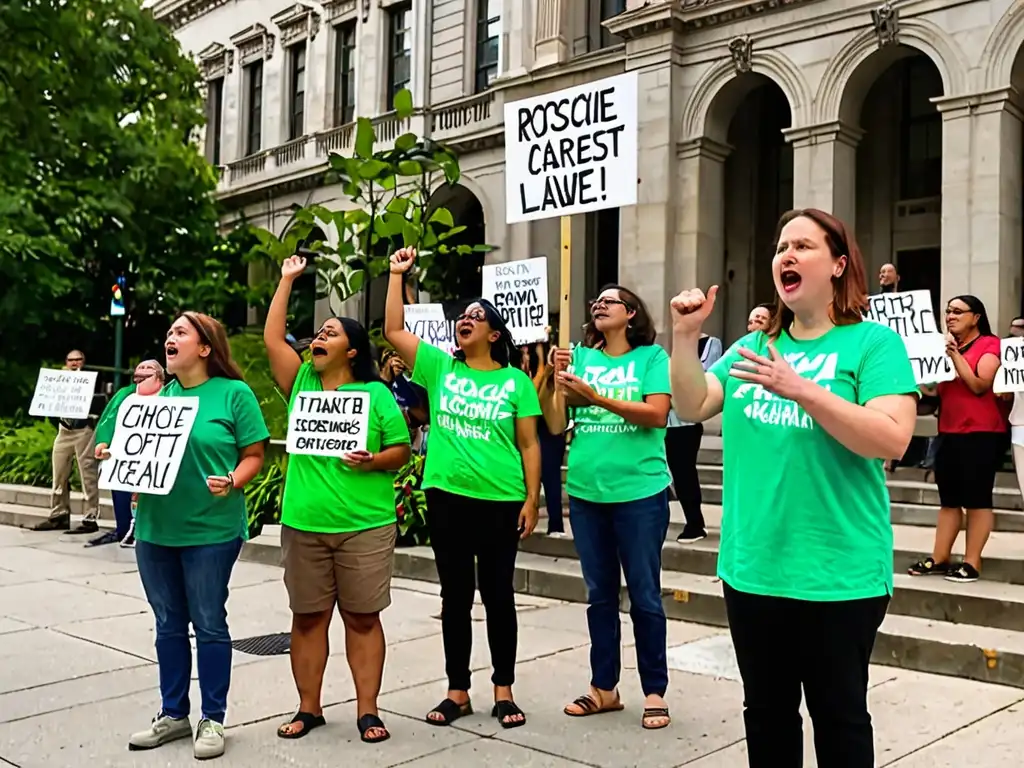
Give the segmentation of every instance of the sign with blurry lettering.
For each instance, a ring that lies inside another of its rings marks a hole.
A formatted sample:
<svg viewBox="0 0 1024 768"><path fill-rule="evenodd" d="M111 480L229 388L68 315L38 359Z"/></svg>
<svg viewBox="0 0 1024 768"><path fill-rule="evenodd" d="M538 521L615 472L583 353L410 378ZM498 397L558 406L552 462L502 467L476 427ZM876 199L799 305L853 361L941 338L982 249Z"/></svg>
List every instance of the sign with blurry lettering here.
<svg viewBox="0 0 1024 768"><path fill-rule="evenodd" d="M482 273L483 283L482 295L492 302L504 320L516 344L523 345L547 341L548 310L547 261L545 257L531 259L498 264L484 265Z"/></svg>
<svg viewBox="0 0 1024 768"><path fill-rule="evenodd" d="M993 391L998 394L1024 392L1024 338L1017 337L1000 339L1000 357L1001 365L996 374L993 384Z"/></svg>
<svg viewBox="0 0 1024 768"><path fill-rule="evenodd" d="M405 306L404 316L405 329L427 343L451 354L457 349L457 343L455 339L454 322L446 320L442 304L412 304Z"/></svg>
<svg viewBox="0 0 1024 768"><path fill-rule="evenodd" d="M287 453L339 457L349 453L366 450L370 408L370 394L366 392L326 391L296 393L294 405L290 412L286 446Z"/></svg>
<svg viewBox="0 0 1024 768"><path fill-rule="evenodd" d="M932 306L931 295L928 289L872 295L868 297L867 320L888 326L902 337L918 384L933 384L954 379L956 375L952 362L946 353L946 337L937 327Z"/></svg>
<svg viewBox="0 0 1024 768"><path fill-rule="evenodd" d="M70 419L87 419L90 414L98 373L94 372L47 369L40 369L29 411L30 416Z"/></svg>
<svg viewBox="0 0 1024 768"><path fill-rule="evenodd" d="M168 495L173 488L199 407L199 397L148 397L133 394L127 397L119 407L112 441L109 447L110 458L100 463L99 488L155 495Z"/></svg>
<svg viewBox="0 0 1024 768"><path fill-rule="evenodd" d="M630 72L541 96L508 103L504 105L505 138L506 222L513 223L562 216L636 204L638 187L637 159L638 131L638 72Z"/></svg>

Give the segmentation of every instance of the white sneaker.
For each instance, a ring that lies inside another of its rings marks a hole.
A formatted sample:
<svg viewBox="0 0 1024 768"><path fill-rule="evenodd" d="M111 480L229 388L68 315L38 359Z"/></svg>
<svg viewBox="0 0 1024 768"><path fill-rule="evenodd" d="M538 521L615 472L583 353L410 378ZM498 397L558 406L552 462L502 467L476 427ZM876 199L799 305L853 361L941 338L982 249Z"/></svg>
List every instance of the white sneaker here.
<svg viewBox="0 0 1024 768"><path fill-rule="evenodd" d="M149 728L131 735L128 746L129 751L136 751L154 749L172 741L192 737L191 725L188 718L173 719L160 713L153 720Z"/></svg>
<svg viewBox="0 0 1024 768"><path fill-rule="evenodd" d="M194 757L198 760L212 759L223 755L225 751L225 736L223 724L204 718L197 725L194 747Z"/></svg>
<svg viewBox="0 0 1024 768"><path fill-rule="evenodd" d="M131 521L129 529L125 536L120 543L121 548L134 548L135 544L134 530L135 524L135 518L133 517Z"/></svg>

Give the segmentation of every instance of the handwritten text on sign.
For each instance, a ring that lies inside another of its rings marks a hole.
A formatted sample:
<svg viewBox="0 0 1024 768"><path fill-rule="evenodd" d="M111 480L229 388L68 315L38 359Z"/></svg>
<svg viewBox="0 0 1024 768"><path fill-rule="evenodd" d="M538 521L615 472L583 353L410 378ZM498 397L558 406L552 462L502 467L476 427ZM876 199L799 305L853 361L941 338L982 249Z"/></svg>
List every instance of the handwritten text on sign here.
<svg viewBox="0 0 1024 768"><path fill-rule="evenodd" d="M366 450L370 405L370 395L366 392L329 391L297 393L290 415L286 447L287 453L339 457L349 453Z"/></svg>
<svg viewBox="0 0 1024 768"><path fill-rule="evenodd" d="M953 380L957 374L945 350L946 342L945 336L937 327L933 310L930 291L925 290L910 291L872 295L868 297L867 320L888 326L902 337L918 384L931 384Z"/></svg>
<svg viewBox="0 0 1024 768"><path fill-rule="evenodd" d="M173 488L199 408L199 399L195 397L150 397L131 395L123 401L118 410L114 434L109 450L112 457L101 464L99 483L100 489L125 491L156 495L168 495Z"/></svg>
<svg viewBox="0 0 1024 768"><path fill-rule="evenodd" d="M547 340L548 307L547 262L545 257L483 266L483 296L492 302L506 323L517 345L525 345Z"/></svg>
<svg viewBox="0 0 1024 768"><path fill-rule="evenodd" d="M98 372L92 372L46 369L40 369L36 387L29 411L31 416L72 419L88 419L95 389Z"/></svg>
<svg viewBox="0 0 1024 768"><path fill-rule="evenodd" d="M998 370L993 383L993 391L998 394L1020 392L1024 392L1024 338L1005 338L1000 340L1000 356L1001 366Z"/></svg>
<svg viewBox="0 0 1024 768"><path fill-rule="evenodd" d="M414 304L405 307L405 329L427 343L451 354L457 349L457 343L455 339L454 322L446 320L442 304Z"/></svg>
<svg viewBox="0 0 1024 768"><path fill-rule="evenodd" d="M505 131L506 221L512 223L637 204L637 139L638 73L631 72L538 97L507 103L505 107Z"/></svg>

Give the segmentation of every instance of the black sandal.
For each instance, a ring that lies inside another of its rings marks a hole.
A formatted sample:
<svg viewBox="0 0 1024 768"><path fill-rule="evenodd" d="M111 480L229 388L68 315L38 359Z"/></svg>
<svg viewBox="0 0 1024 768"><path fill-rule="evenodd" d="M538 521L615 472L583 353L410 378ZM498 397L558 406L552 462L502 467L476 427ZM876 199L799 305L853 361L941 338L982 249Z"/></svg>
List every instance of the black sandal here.
<svg viewBox="0 0 1024 768"><path fill-rule="evenodd" d="M305 736L311 731L327 723L323 715L314 715L310 713L298 711L289 723L284 724L278 728L277 733L279 738L292 740L301 738ZM292 733L282 730L293 723L301 723L303 727L300 731Z"/></svg>
<svg viewBox="0 0 1024 768"><path fill-rule="evenodd" d="M473 713L471 702L467 701L464 705L460 705L447 697L427 714L426 721L430 724L436 726L450 726L455 720ZM441 715L443 719L435 719L428 716L435 713Z"/></svg>
<svg viewBox="0 0 1024 768"><path fill-rule="evenodd" d="M501 726L506 729L515 728L526 724L526 714L511 700L496 701L492 710L491 716L497 718ZM522 716L520 720L508 720L507 718L518 716Z"/></svg>
<svg viewBox="0 0 1024 768"><path fill-rule="evenodd" d="M655 730L664 728L671 724L671 719L668 707L647 707L643 709L642 720L642 728L649 730ZM667 721L663 724L657 725L649 725L648 721L657 718L663 718Z"/></svg>
<svg viewBox="0 0 1024 768"><path fill-rule="evenodd" d="M390 734L383 722L377 715L371 714L365 714L358 719L357 723L357 727L360 733L360 737L363 742L373 744L380 743L389 739ZM369 737L365 734L372 729L379 729L384 731L384 736Z"/></svg>

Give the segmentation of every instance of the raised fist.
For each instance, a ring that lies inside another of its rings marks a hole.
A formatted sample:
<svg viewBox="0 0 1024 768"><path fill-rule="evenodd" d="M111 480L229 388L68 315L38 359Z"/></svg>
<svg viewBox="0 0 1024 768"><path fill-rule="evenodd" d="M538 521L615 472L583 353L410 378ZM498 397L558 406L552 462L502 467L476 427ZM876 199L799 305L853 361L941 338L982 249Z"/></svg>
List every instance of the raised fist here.
<svg viewBox="0 0 1024 768"><path fill-rule="evenodd" d="M416 250L413 248L401 248L391 255L390 260L390 272L393 274L401 274L409 271L413 265L416 257Z"/></svg>
<svg viewBox="0 0 1024 768"><path fill-rule="evenodd" d="M674 330L686 332L699 333L703 324L713 309L718 289L718 285L710 287L706 296L700 289L684 290L671 300L672 317Z"/></svg>

